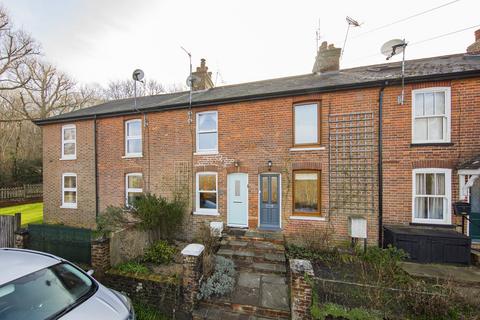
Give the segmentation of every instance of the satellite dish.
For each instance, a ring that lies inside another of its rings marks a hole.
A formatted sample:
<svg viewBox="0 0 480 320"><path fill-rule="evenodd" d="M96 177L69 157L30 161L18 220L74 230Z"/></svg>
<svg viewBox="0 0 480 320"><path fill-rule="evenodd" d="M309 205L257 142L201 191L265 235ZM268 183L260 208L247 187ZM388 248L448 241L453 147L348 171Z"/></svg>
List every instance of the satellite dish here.
<svg viewBox="0 0 480 320"><path fill-rule="evenodd" d="M395 55L403 52L405 47L407 44L404 40L399 39L395 39L388 41L382 45L381 49L381 53L386 56L387 56L387 60L388 60Z"/></svg>
<svg viewBox="0 0 480 320"><path fill-rule="evenodd" d="M199 82L200 80L201 79L197 76L192 74L193 75L188 76L186 80L186 84L189 88L193 87L193 84Z"/></svg>
<svg viewBox="0 0 480 320"><path fill-rule="evenodd" d="M134 70L134 71L132 75L133 80L138 81L142 81L144 77L144 73L141 69L138 69Z"/></svg>

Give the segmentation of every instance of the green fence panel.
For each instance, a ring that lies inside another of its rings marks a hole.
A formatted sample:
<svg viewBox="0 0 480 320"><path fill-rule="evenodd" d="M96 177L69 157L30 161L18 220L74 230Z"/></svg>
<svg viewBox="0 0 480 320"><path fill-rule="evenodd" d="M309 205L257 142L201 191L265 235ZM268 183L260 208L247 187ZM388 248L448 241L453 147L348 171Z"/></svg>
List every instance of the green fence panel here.
<svg viewBox="0 0 480 320"><path fill-rule="evenodd" d="M47 252L76 263L89 264L91 263L91 230L64 226L41 224L30 224L28 227L30 237L28 243L28 247L29 249Z"/></svg>

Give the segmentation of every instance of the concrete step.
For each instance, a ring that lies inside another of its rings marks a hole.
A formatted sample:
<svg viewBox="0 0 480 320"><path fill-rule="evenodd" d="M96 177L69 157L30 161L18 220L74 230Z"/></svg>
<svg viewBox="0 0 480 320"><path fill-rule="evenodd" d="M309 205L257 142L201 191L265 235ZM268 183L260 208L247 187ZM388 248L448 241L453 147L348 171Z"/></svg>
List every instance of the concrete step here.
<svg viewBox="0 0 480 320"><path fill-rule="evenodd" d="M248 249L239 249L237 250L233 249L229 249L222 246L217 252L217 256L218 255L233 259L235 261L241 260L252 263L278 263L285 264L286 258L284 253L272 253L259 251L255 251Z"/></svg>
<svg viewBox="0 0 480 320"><path fill-rule="evenodd" d="M223 233L223 238L227 240L249 241L251 240L267 242L275 243L284 245L284 237L282 233L278 232L261 231L253 230L246 230L228 229Z"/></svg>
<svg viewBox="0 0 480 320"><path fill-rule="evenodd" d="M250 250L259 253L276 253L285 254L285 246L282 244L273 243L268 241L243 240L229 240L223 239L220 244L223 249L240 250Z"/></svg>

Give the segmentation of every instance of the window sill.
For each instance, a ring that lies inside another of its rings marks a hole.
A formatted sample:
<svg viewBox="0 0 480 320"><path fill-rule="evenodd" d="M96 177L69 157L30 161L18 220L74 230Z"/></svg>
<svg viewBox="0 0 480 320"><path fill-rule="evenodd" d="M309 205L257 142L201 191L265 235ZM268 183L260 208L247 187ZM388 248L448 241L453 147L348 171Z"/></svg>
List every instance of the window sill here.
<svg viewBox="0 0 480 320"><path fill-rule="evenodd" d="M123 156L120 158L124 159L137 158L142 158L143 156L143 154L139 154L141 155L129 155Z"/></svg>
<svg viewBox="0 0 480 320"><path fill-rule="evenodd" d="M443 221L427 220L420 221L416 220L416 221L414 220L409 224L415 226L422 226L441 227L451 227L453 226L452 223Z"/></svg>
<svg viewBox="0 0 480 320"><path fill-rule="evenodd" d="M77 206L71 206L61 205L60 208L65 209L77 209Z"/></svg>
<svg viewBox="0 0 480 320"><path fill-rule="evenodd" d="M196 211L192 213L194 214L192 215L196 215L211 216L220 216L220 213L218 212L208 212Z"/></svg>
<svg viewBox="0 0 480 320"><path fill-rule="evenodd" d="M59 160L63 161L74 160L78 159L75 157L63 157L59 159Z"/></svg>
<svg viewBox="0 0 480 320"><path fill-rule="evenodd" d="M208 155L217 155L220 153L217 151L209 151L201 152L203 151L198 152L198 151L194 153L195 156Z"/></svg>
<svg viewBox="0 0 480 320"><path fill-rule="evenodd" d="M298 220L315 221L326 221L326 218L324 217L306 216L290 216L289 219L294 220Z"/></svg>
<svg viewBox="0 0 480 320"><path fill-rule="evenodd" d="M293 152L298 151L311 151L326 150L326 147L295 147L288 149Z"/></svg>
<svg viewBox="0 0 480 320"><path fill-rule="evenodd" d="M455 143L447 142L427 142L421 143L423 142L416 143L414 142L410 144L410 147L420 147L437 146L444 147L453 146L454 144Z"/></svg>

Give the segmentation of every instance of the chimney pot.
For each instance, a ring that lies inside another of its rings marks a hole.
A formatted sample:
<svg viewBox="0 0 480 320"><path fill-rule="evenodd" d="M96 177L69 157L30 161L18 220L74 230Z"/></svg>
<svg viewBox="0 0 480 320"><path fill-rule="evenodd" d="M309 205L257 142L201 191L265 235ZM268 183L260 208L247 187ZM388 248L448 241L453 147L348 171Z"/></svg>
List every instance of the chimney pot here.
<svg viewBox="0 0 480 320"><path fill-rule="evenodd" d="M208 68L206 65L206 59L202 58L200 62L200 66L196 68L196 71L191 73L195 76L199 78L199 81L194 82L193 85L193 91L209 89L214 87L214 84L211 78L212 73L208 72Z"/></svg>
<svg viewBox="0 0 480 320"><path fill-rule="evenodd" d="M480 53L480 29L479 29L475 31L475 42L469 46L467 48L466 53L472 55L479 55Z"/></svg>
<svg viewBox="0 0 480 320"><path fill-rule="evenodd" d="M317 52L316 60L315 61L312 72L317 73L321 73L331 71L338 71L340 66L339 65L340 56L341 52L341 48L335 48L333 44L328 45L328 44L325 40L320 46Z"/></svg>

